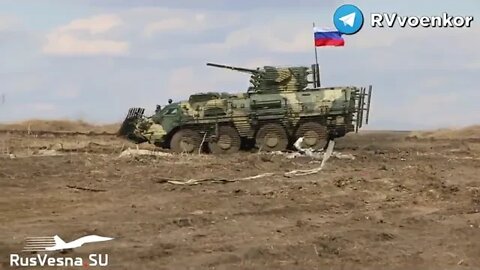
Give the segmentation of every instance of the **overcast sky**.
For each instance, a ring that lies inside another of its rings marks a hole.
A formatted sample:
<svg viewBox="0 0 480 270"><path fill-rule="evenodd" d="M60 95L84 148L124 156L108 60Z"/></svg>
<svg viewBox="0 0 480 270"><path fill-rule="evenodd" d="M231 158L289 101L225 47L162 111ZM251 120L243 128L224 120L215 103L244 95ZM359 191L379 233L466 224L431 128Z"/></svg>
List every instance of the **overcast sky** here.
<svg viewBox="0 0 480 270"><path fill-rule="evenodd" d="M332 14L343 1L327 0L246 0L240 1L218 0L22 0L0 0L0 95L5 95L5 103L0 98L0 121L14 121L33 118L61 118L80 119L100 123L121 121L129 107L141 106L153 111L156 104L165 104L168 97L177 100L187 98L190 93L205 91L242 92L248 87L248 75L206 67L205 62L214 62L250 67L269 65L310 65L314 60L312 26L314 20L318 26L333 27ZM370 129L412 129L460 126L480 123L480 5L477 0L451 1L415 1L351 0L363 10L367 23L358 34L346 37L346 46L341 48L319 48L319 58L322 71L322 81L325 86L362 85L374 84ZM409 28L373 29L368 26L370 12L396 12L401 15L432 16L447 12L452 15L475 16L475 21L470 29L413 29Z"/></svg>

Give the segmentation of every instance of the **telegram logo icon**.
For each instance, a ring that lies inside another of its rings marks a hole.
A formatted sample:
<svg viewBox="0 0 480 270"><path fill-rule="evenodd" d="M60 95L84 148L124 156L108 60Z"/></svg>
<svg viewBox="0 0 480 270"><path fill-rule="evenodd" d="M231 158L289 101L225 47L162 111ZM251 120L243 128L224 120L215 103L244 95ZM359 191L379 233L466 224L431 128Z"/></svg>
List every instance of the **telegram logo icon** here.
<svg viewBox="0 0 480 270"><path fill-rule="evenodd" d="M357 6L348 4L338 7L334 14L333 19L334 24L338 31L344 34L351 35L356 33L362 28L364 21L363 13Z"/></svg>

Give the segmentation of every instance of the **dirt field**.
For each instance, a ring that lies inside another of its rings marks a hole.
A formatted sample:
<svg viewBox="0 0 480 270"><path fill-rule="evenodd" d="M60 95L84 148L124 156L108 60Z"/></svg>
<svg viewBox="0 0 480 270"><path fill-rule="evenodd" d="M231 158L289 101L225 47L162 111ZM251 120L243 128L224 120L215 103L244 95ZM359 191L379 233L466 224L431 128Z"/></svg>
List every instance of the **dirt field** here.
<svg viewBox="0 0 480 270"><path fill-rule="evenodd" d="M409 133L393 132L367 132L338 140L335 150L345 154L354 154L355 160L331 157L323 171L309 176L285 177L285 172L297 169L311 169L319 166L319 161L304 157L288 159L284 156L253 153L244 153L228 156L199 155L154 157L142 156L119 158L125 142L112 136L72 136L60 137L25 135L0 135L0 149L5 153L0 160L0 269L9 269L9 253L20 253L26 237L60 235L66 242L88 234L115 237L113 241L86 245L72 251L67 255L87 257L89 253L109 253L111 269L480 269L480 141L475 139L437 139L433 136L408 137ZM199 185L175 185L164 181L212 178L219 179L236 179L269 172L275 174L265 178L224 183L205 182Z"/></svg>

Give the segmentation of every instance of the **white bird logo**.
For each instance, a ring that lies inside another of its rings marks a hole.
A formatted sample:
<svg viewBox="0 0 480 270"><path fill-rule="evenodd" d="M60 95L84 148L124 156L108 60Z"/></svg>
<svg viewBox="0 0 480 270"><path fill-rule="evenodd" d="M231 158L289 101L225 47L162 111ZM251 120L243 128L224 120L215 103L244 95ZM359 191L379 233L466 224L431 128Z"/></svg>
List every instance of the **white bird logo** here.
<svg viewBox="0 0 480 270"><path fill-rule="evenodd" d="M26 245L22 251L28 252L39 251L53 251L71 249L78 248L84 244L91 243L113 240L114 238L98 236L99 235L89 235L81 237L75 240L68 243L64 241L57 235L51 237L30 237L26 239Z"/></svg>

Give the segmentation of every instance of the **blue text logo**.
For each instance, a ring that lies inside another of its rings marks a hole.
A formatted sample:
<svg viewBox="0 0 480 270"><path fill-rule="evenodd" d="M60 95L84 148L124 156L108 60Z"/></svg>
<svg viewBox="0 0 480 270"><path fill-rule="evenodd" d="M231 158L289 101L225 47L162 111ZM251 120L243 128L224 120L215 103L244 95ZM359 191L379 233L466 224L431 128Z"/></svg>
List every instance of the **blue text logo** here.
<svg viewBox="0 0 480 270"><path fill-rule="evenodd" d="M364 17L362 12L356 5L347 4L339 7L335 12L333 17L333 21L335 26L339 32L349 35L357 33L362 27L364 22Z"/></svg>

